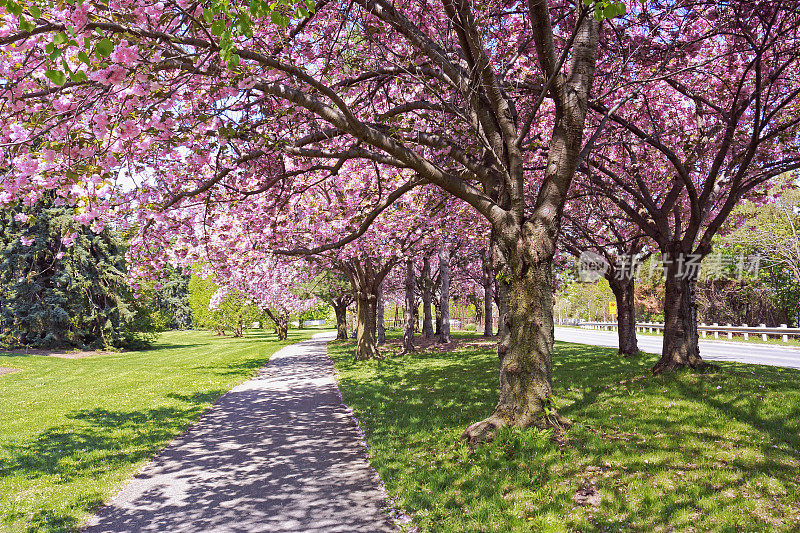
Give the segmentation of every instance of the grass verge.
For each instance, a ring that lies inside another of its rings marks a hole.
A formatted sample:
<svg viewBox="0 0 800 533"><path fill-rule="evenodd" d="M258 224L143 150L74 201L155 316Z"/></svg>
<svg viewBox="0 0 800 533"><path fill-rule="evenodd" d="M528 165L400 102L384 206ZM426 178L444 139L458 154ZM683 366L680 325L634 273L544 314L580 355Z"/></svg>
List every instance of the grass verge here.
<svg viewBox="0 0 800 533"><path fill-rule="evenodd" d="M657 356L621 359L614 350L557 342L553 378L560 412L577 422L561 446L540 430L508 430L494 442L472 451L458 439L465 426L490 414L497 397L497 357L491 345L464 334L453 352L434 347L401 357L387 348L385 361L352 362L352 342L330 343L329 352L334 359L344 399L354 410L365 431L373 463L397 504L409 513L420 531L464 532L571 531L797 531L800 527L800 370L719 362L720 370L706 375L684 372L655 377L648 374Z"/></svg>
<svg viewBox="0 0 800 533"><path fill-rule="evenodd" d="M170 332L163 334L152 349L72 359L29 355L0 355L0 366L21 369L0 378L0 531L67 531L76 529L89 513L111 497L152 456L199 418L219 396L251 376L281 347L311 337L313 330L291 331L288 341L278 342L272 334L249 332L243 339L221 338L206 332Z"/></svg>

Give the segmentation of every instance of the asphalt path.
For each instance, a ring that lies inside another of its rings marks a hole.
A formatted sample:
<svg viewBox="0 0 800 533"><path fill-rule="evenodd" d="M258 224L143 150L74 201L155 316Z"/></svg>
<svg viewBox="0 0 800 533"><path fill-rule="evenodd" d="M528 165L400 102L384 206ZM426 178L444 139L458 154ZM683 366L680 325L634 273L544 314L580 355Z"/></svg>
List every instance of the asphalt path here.
<svg viewBox="0 0 800 533"><path fill-rule="evenodd" d="M284 532L369 533L397 531L385 511L385 491L367 459L361 434L348 408L341 401L325 343L336 335L322 334L285 348L274 354L258 375L222 396L205 416L143 468L137 476L85 526L86 532Z"/></svg>
<svg viewBox="0 0 800 533"><path fill-rule="evenodd" d="M760 344L732 341L705 340L701 338L699 344L701 355L704 359L718 361L733 361L745 363L800 369L800 349L793 347L768 344ZM607 331L568 327L555 327L555 338L560 341L614 348L618 348L618 339L616 331ZM657 354L661 353L663 340L662 336L638 334L637 338L639 349L644 352Z"/></svg>

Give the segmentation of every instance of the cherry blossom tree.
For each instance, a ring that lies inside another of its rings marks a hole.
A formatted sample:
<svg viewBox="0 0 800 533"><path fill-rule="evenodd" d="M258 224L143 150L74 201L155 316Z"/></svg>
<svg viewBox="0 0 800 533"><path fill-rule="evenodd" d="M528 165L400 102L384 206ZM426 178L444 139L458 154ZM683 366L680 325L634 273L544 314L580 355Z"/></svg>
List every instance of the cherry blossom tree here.
<svg viewBox="0 0 800 533"><path fill-rule="evenodd" d="M618 354L628 356L636 355L639 351L636 334L635 281L638 268L643 260L648 257L647 247L648 241L639 228L614 206L608 198L585 193L579 177L567 206L561 238L562 247L579 260L579 269L584 268L587 274L594 274L607 280L616 300L617 312Z"/></svg>
<svg viewBox="0 0 800 533"><path fill-rule="evenodd" d="M656 27L646 12L629 18L630 64L635 66L635 77L645 80L622 106L610 113L607 105L592 104L597 121L609 116L611 124L585 168L593 192L605 195L657 245L666 262L665 327L662 357L652 370L656 373L685 366L699 368L706 366L699 354L694 290L701 259L711 251L712 240L742 197L758 198L773 177L800 168L798 129L800 122L800 14L794 1L779 1L767 3L735 2L722 5L715 2L670 3ZM624 88L607 90L613 101Z"/></svg>
<svg viewBox="0 0 800 533"><path fill-rule="evenodd" d="M4 131L0 140L9 170L3 173L0 203L35 198L41 190L54 188L84 204L84 222L124 209L141 212L143 234L168 227L160 223L170 209L199 206L192 224L207 223L207 214L225 203L233 211L246 207L260 216L261 227L285 222L291 202L316 181L335 181L346 171L360 176L395 169L405 180L391 179L373 199L358 228L338 241L283 252L314 255L359 238L382 210L420 183L432 184L470 205L490 223L505 262L512 305L506 307L509 334L501 337L501 397L492 416L470 427L465 435L472 443L490 438L504 425L560 426L562 421L552 406L551 363L553 347L551 268L563 203L582 151L584 126L596 63L601 21L623 13L619 3L530 0L526 3L444 1L434 4L378 0L330 1L295 5L290 2L194 3L188 0L21 4L6 0L0 33ZM369 295L389 265L360 265L360 291ZM368 315L373 307L365 300L361 306Z"/></svg>

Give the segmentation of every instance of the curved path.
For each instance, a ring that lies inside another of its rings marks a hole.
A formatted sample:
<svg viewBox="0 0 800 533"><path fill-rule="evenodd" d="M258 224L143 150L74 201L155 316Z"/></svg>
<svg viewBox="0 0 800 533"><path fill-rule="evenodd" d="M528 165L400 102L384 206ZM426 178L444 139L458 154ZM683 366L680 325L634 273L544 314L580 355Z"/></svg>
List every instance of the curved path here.
<svg viewBox="0 0 800 533"><path fill-rule="evenodd" d="M368 463L356 423L341 401L325 346L331 334L320 334L309 340L285 348L274 354L258 375L222 396L204 417L151 461L113 500L88 522L85 532L190 532L211 531L244 532L380 532L397 531L384 511L386 497L377 475Z"/></svg>
<svg viewBox="0 0 800 533"><path fill-rule="evenodd" d="M704 359L716 361L733 361L745 363L800 369L800 349L794 347L771 344L760 344L732 341L723 341L707 340L699 339L700 354ZM605 331L568 327L555 327L555 338L559 341L613 348L618 348L618 335L616 331ZM663 336L645 335L639 334L637 338L639 349L644 352L658 354L662 352Z"/></svg>

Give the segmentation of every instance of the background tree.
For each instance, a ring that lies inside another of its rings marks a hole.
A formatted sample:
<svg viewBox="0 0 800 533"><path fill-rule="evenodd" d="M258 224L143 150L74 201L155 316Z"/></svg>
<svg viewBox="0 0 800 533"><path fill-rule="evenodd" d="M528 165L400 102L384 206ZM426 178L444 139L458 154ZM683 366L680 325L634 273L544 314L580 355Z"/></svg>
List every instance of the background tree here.
<svg viewBox="0 0 800 533"><path fill-rule="evenodd" d="M653 368L654 373L683 367L704 368L699 352L695 290L700 261L711 252L715 236L742 197L758 195L771 179L800 167L800 141L798 137L800 94L800 13L794 0L765 3L741 2L721 5L715 2L690 2L676 4L661 14L648 10L624 18L631 56L619 55L617 60L636 63L637 78L644 80L632 95L630 89L610 91L619 98L630 97L630 101L616 111L593 103L597 121L608 115L612 124L586 170L595 189L617 205L658 247L667 265L664 305L665 330L662 357Z"/></svg>
<svg viewBox="0 0 800 533"><path fill-rule="evenodd" d="M31 206L17 204L2 211L0 219L0 317L5 344L38 347L128 347L146 342L153 326L135 302L126 278L125 245L118 234L96 223L90 228L77 223L73 218L74 209L56 200L52 194L46 194Z"/></svg>

